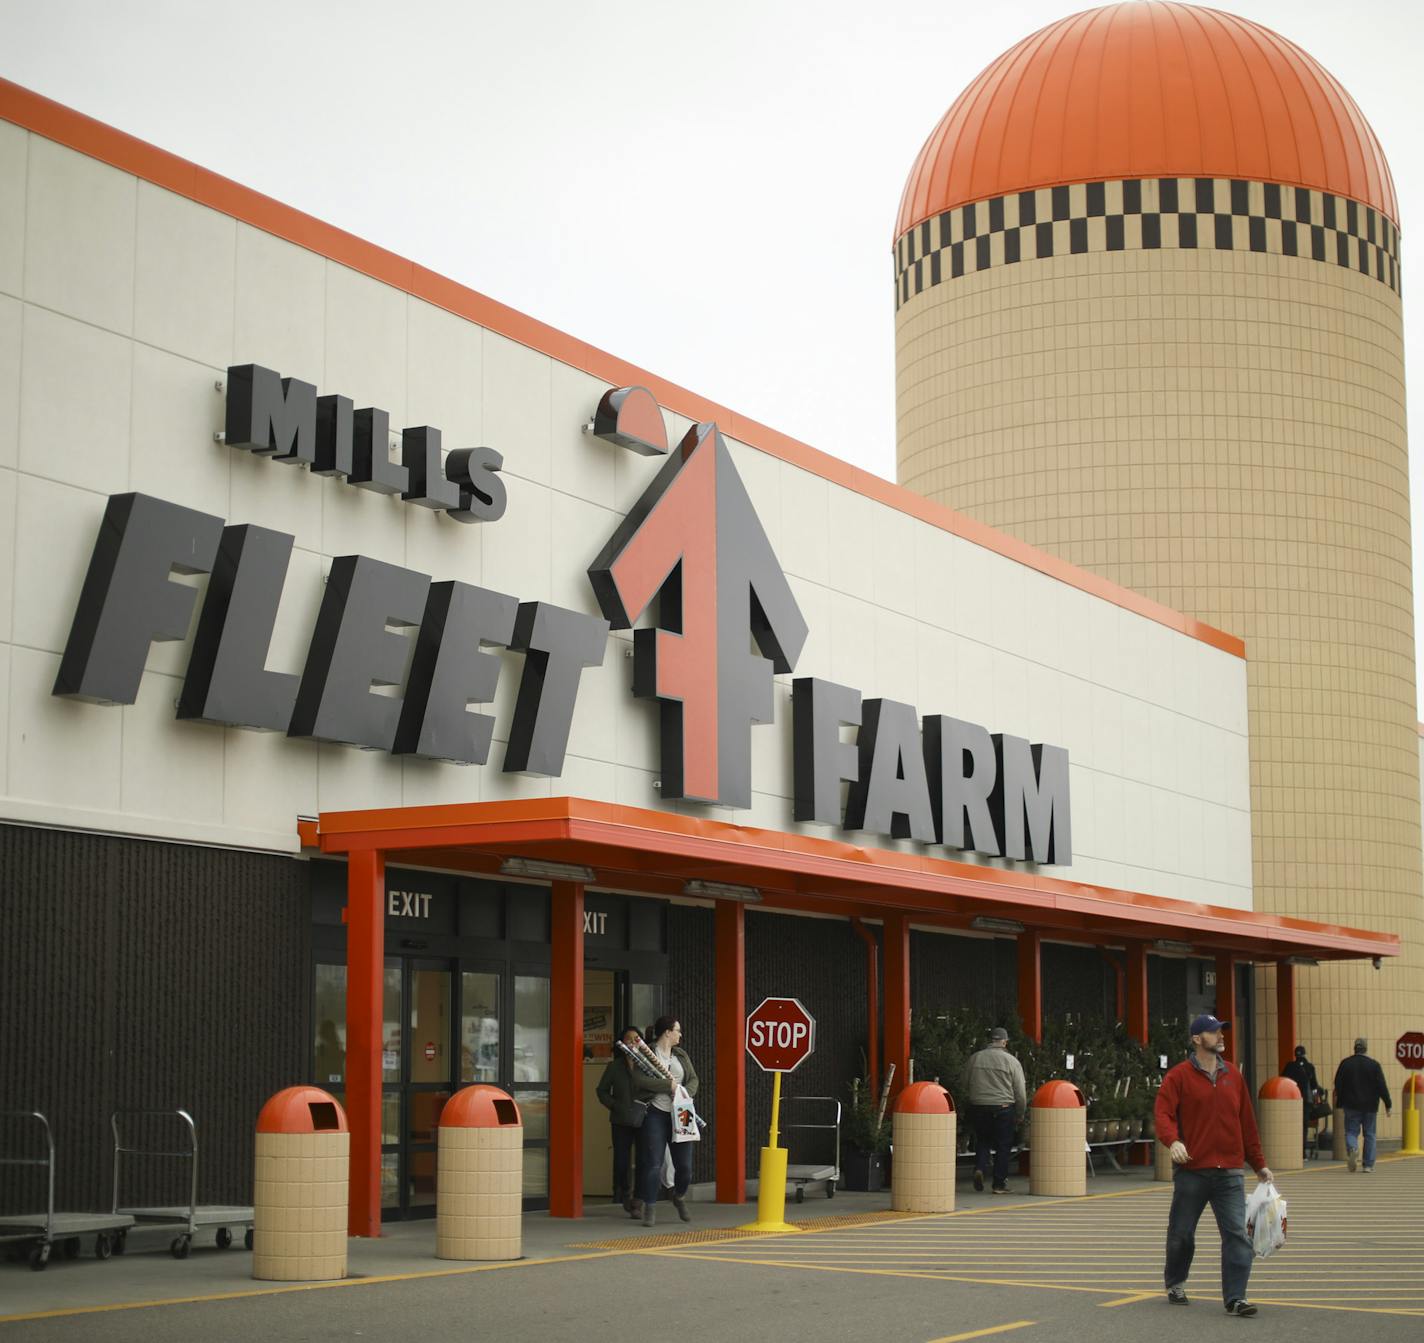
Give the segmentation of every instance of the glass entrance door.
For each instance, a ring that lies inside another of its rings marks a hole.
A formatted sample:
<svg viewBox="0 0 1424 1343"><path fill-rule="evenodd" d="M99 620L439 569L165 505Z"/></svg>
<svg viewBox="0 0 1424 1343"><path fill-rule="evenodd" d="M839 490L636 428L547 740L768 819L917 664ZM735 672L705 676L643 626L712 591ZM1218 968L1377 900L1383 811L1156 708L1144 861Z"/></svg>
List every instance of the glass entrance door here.
<svg viewBox="0 0 1424 1343"><path fill-rule="evenodd" d="M452 1093L454 1077L453 1018L453 971L448 962L405 960L403 964L403 1020L407 1022L402 1062L401 1107L403 1119L398 1153L401 1172L400 1209L402 1215L432 1215L435 1204L437 1154L436 1149L439 1114Z"/></svg>

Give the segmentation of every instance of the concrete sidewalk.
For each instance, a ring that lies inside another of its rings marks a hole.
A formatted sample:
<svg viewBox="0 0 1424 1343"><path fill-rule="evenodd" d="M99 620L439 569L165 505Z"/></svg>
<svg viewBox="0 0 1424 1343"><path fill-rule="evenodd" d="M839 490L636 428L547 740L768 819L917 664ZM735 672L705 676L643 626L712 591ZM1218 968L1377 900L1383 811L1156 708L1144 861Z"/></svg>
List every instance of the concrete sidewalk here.
<svg viewBox="0 0 1424 1343"><path fill-rule="evenodd" d="M179 1301L282 1290L306 1290L305 1285L256 1282L251 1276L251 1258L237 1235L233 1249L217 1249L211 1230L196 1238L188 1260L174 1260L168 1252L172 1229L139 1226L129 1232L127 1253L101 1262L94 1257L92 1237L85 1237L80 1258L70 1261L57 1251L43 1272L32 1271L25 1262L7 1262L0 1245L0 1324L10 1317L87 1307ZM589 1242L626 1243L629 1250L670 1243L688 1233L731 1230L754 1219L756 1181L751 1181L748 1205L723 1205L712 1202L712 1185L696 1186L691 1192L692 1224L682 1224L670 1203L659 1203L657 1227L645 1228L616 1204L587 1200L582 1220L556 1219L541 1211L524 1216L522 1263L609 1252L607 1245L589 1246ZM348 1280L395 1279L419 1275L470 1272L477 1266L436 1259L434 1219L387 1223L380 1238L348 1240ZM794 1221L866 1215L889 1210L889 1193L861 1194L838 1191L833 1200L814 1193L801 1206L788 1199L788 1218Z"/></svg>

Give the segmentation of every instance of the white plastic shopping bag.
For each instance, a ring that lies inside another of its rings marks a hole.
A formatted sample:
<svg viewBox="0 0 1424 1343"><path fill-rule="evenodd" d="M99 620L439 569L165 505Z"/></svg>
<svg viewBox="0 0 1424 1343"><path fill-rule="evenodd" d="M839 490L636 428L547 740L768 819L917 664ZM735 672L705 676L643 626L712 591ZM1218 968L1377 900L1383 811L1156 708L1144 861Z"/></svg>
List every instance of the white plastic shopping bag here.
<svg viewBox="0 0 1424 1343"><path fill-rule="evenodd" d="M1287 1236L1287 1203L1270 1180L1258 1183L1246 1202L1246 1231L1257 1257L1267 1257L1285 1244Z"/></svg>
<svg viewBox="0 0 1424 1343"><path fill-rule="evenodd" d="M673 1124L672 1143L700 1141L700 1129L693 1101L686 1089L679 1085L675 1088L672 1106Z"/></svg>

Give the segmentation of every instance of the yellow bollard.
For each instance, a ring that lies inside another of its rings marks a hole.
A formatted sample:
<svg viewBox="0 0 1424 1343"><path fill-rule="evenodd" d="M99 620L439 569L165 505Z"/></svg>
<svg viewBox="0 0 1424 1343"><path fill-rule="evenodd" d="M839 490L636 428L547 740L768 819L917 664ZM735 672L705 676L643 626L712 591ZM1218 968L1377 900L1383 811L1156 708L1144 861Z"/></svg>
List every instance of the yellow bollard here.
<svg viewBox="0 0 1424 1343"><path fill-rule="evenodd" d="M1419 1097L1424 1084L1417 1073L1413 1073L1406 1081L1403 1090L1402 1137L1401 1155L1424 1155L1420 1146L1420 1120Z"/></svg>
<svg viewBox="0 0 1424 1343"><path fill-rule="evenodd" d="M786 1175L788 1162L788 1151L778 1146L779 1109L782 1073L778 1070L774 1074L769 1144L760 1151L757 1220L738 1229L762 1233L778 1233L798 1232L802 1228L786 1223L785 1218Z"/></svg>

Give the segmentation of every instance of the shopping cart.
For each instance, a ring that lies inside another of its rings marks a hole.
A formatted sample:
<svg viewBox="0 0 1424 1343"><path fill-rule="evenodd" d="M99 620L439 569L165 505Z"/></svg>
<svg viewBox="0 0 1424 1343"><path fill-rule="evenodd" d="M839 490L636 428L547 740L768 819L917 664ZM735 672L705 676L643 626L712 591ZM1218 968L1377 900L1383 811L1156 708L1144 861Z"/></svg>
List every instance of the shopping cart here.
<svg viewBox="0 0 1424 1343"><path fill-rule="evenodd" d="M39 1272L47 1266L54 1246L58 1243L69 1260L79 1257L82 1236L95 1235L95 1257L107 1260L114 1251L123 1249L123 1240L135 1219L125 1214L55 1211L55 1149L51 1129L46 1117L38 1111L0 1111L0 1121L35 1120L43 1131L45 1157L0 1155L0 1165L43 1167L46 1173L47 1197L44 1211L26 1215L0 1217L0 1242L16 1245L30 1244L28 1259L31 1268ZM4 1126L7 1132L13 1127L7 1121Z"/></svg>
<svg viewBox="0 0 1424 1343"><path fill-rule="evenodd" d="M215 1229L215 1241L219 1248L228 1248L232 1242L232 1228L245 1229L245 1247L252 1249L254 1213L252 1206L198 1205L198 1144L195 1121L186 1110L173 1111L116 1111L110 1116L114 1142L113 1211L130 1217L132 1222L155 1227L169 1227L179 1232L170 1243L170 1253L177 1259L187 1258L191 1250L193 1237L202 1229ZM188 1204L120 1208L121 1158L125 1156L189 1162ZM141 1122L177 1118L186 1136L186 1146L180 1149L167 1149L124 1143L122 1123L130 1132L139 1127L146 1133L157 1129L155 1124Z"/></svg>
<svg viewBox="0 0 1424 1343"><path fill-rule="evenodd" d="M839 1156L841 1105L834 1097L812 1096L782 1097L782 1130L785 1134L788 1151L787 1179L794 1187L794 1198L797 1203L803 1202L807 1185L824 1184L826 1198L833 1198L840 1178Z"/></svg>

